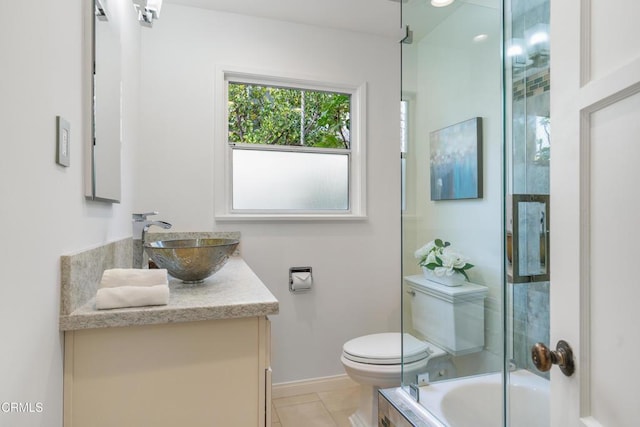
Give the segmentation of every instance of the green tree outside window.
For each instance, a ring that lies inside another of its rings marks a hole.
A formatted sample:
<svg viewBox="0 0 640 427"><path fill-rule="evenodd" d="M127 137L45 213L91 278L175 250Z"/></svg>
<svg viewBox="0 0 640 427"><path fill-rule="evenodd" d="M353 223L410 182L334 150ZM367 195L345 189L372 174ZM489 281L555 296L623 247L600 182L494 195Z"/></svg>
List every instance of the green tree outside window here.
<svg viewBox="0 0 640 427"><path fill-rule="evenodd" d="M229 82L228 93L228 140L232 143L260 144L350 149L350 95L341 93L306 90Z"/></svg>

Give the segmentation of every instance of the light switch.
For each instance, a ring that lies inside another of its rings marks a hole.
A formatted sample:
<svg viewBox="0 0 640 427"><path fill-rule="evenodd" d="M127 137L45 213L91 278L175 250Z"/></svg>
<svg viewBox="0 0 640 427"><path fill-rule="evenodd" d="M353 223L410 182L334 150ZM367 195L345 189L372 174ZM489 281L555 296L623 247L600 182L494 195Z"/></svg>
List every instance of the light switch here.
<svg viewBox="0 0 640 427"><path fill-rule="evenodd" d="M70 164L70 125L68 121L59 116L56 116L57 144L57 155L56 162L62 166L68 167Z"/></svg>

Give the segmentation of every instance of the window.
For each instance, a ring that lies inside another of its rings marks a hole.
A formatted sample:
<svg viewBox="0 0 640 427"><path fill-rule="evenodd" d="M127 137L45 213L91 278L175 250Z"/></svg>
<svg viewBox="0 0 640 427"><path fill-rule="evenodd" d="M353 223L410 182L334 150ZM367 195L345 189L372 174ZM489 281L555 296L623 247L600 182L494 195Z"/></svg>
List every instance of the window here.
<svg viewBox="0 0 640 427"><path fill-rule="evenodd" d="M216 164L216 171L224 170L222 178L225 184L216 188L216 215L217 219L234 218L356 218L364 216L364 162L363 131L364 86L335 85L285 78L223 71L219 77L219 87L224 95L218 106L219 127L216 151L225 162Z"/></svg>

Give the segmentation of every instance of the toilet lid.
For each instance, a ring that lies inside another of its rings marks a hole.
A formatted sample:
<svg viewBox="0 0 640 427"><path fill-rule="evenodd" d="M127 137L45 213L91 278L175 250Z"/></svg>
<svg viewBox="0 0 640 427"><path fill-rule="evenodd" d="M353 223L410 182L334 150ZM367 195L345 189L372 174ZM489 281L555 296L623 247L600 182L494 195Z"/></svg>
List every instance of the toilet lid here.
<svg viewBox="0 0 640 427"><path fill-rule="evenodd" d="M346 342L343 346L343 353L346 358L353 361L362 363L386 365L405 363L409 363L421 360L429 356L429 346L424 342L417 339L410 334L392 333L380 333L359 337ZM404 335L404 358L403 360L401 349L401 336Z"/></svg>

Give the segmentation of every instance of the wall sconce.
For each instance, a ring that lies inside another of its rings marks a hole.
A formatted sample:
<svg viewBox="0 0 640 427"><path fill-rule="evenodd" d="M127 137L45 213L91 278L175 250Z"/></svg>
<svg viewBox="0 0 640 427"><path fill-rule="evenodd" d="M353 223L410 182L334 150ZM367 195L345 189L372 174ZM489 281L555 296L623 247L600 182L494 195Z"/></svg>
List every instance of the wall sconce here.
<svg viewBox="0 0 640 427"><path fill-rule="evenodd" d="M109 20L108 16L107 15L107 10L104 5L102 0L95 0L94 7L95 16L98 20L103 21L105 22Z"/></svg>
<svg viewBox="0 0 640 427"><path fill-rule="evenodd" d="M154 19L159 19L160 11L162 4L162 0L133 0L134 7L136 10L138 15L138 19L141 25L148 27L152 27Z"/></svg>

